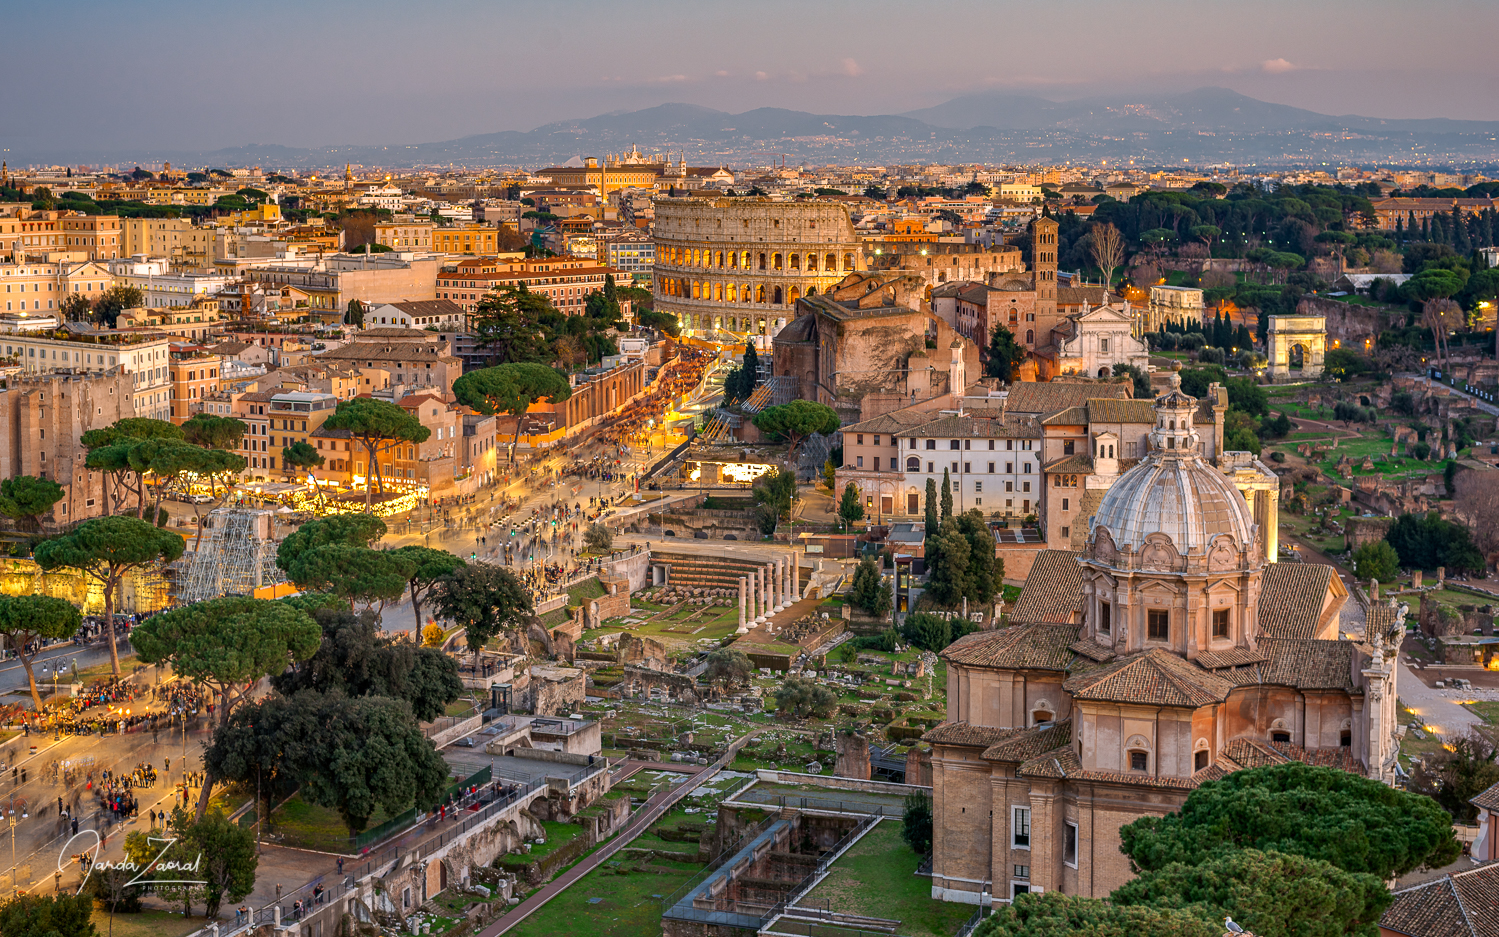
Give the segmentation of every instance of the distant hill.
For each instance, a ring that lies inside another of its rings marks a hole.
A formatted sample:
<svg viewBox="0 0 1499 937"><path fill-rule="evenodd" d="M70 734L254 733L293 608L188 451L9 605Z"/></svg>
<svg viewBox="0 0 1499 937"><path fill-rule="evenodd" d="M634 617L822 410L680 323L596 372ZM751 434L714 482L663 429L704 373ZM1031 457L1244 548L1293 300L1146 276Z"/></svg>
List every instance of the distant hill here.
<svg viewBox="0 0 1499 937"><path fill-rule="evenodd" d="M169 160L179 165L256 165L292 168L340 167L347 161L369 166L546 165L577 155L599 155L638 146L642 151L684 153L693 165L764 165L783 153L788 161L843 164L939 162L1051 162L1130 158L1143 165L1222 162L1271 166L1331 162L1391 162L1419 153L1425 162L1499 163L1499 122L1335 116L1258 100L1223 88L1209 87L1169 96L1112 96L1057 102L1034 96L992 92L963 95L936 106L897 115L831 115L765 107L737 114L681 103L550 123L528 131L507 130L430 143L296 149L273 144L253 144L207 152L102 152L12 153L11 164L98 162L128 163Z"/></svg>

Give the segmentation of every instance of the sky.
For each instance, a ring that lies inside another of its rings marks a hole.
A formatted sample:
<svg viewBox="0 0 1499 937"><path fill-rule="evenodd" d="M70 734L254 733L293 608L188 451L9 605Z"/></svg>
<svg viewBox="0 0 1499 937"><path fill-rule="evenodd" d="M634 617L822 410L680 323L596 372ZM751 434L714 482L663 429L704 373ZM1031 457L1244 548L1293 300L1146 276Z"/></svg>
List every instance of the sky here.
<svg viewBox="0 0 1499 937"><path fill-rule="evenodd" d="M1332 114L1499 120L1499 70L1490 44L1499 27L1497 0L1065 0L733 0L557 0L521 3L510 0L245 0L225 2L51 0L7 8L0 33L0 150L11 152L160 148L207 150L254 143L305 146L431 142L679 101L735 112L766 106L834 114L900 113L982 90L1029 93L1057 101L1106 94L1161 94L1219 85L1265 100Z"/></svg>

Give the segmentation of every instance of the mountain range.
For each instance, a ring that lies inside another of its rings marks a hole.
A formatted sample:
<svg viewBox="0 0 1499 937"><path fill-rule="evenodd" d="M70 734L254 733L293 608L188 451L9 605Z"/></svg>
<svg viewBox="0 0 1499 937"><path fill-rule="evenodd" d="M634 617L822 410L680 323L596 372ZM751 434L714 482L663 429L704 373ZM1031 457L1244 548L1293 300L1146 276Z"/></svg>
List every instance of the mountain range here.
<svg viewBox="0 0 1499 937"><path fill-rule="evenodd" d="M550 165L576 155L601 155L638 146L642 152L685 153L691 165L764 165L784 157L788 163L843 164L1097 162L1101 160L1135 160L1136 165L1234 164L1276 166L1358 162L1499 163L1499 122L1446 119L1388 119L1350 115L1335 116L1258 100L1223 88L1202 88L1186 93L1157 97L1124 95L1055 102L1040 97L993 92L962 95L938 105L901 114L865 116L816 114L778 108L761 108L734 114L682 102L547 124L528 131L501 131L430 143L297 148L259 143L207 152L20 154L12 162L148 163L169 160L178 165L260 165L266 168L314 168L352 164L393 167L431 166Z"/></svg>

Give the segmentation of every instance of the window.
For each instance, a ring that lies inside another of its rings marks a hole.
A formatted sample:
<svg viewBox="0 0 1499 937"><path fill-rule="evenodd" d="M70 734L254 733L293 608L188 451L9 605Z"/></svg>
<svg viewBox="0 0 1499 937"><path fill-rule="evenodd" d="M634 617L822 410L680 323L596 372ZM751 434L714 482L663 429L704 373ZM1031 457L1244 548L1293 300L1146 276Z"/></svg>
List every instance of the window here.
<svg viewBox="0 0 1499 937"><path fill-rule="evenodd" d="M954 439L955 440L950 440L950 450L960 450L960 445L958 440Z"/></svg>
<svg viewBox="0 0 1499 937"><path fill-rule="evenodd" d="M1200 771L1208 767L1209 763L1209 752L1206 750L1200 750L1194 753L1194 771Z"/></svg>
<svg viewBox="0 0 1499 937"><path fill-rule="evenodd" d="M936 440L932 439L928 439L926 442L926 449L931 450L936 450Z"/></svg>
<svg viewBox="0 0 1499 937"><path fill-rule="evenodd" d="M1015 897L1021 894L1026 894L1030 893L1030 885L1018 882L1011 882L1011 896L1012 902Z"/></svg>
<svg viewBox="0 0 1499 937"><path fill-rule="evenodd" d="M965 474L971 473L971 463L965 462L963 464L963 470Z"/></svg>
<svg viewBox="0 0 1499 937"><path fill-rule="evenodd" d="M878 446L881 444L880 435L874 435L872 445Z"/></svg>
<svg viewBox="0 0 1499 937"><path fill-rule="evenodd" d="M1022 483L1022 491L1029 492L1031 489L1031 481L1026 481Z"/></svg>
<svg viewBox="0 0 1499 937"><path fill-rule="evenodd" d="M1063 847L1063 860L1065 864L1073 868L1077 868L1078 830L1078 825L1069 821L1064 824Z"/></svg>
<svg viewBox="0 0 1499 937"><path fill-rule="evenodd" d="M1351 731L1347 730L1343 730L1340 734L1340 746L1344 748L1351 748Z"/></svg>
<svg viewBox="0 0 1499 937"><path fill-rule="evenodd" d="M1141 751L1130 751L1130 770L1142 772L1148 771L1148 753Z"/></svg>
<svg viewBox="0 0 1499 937"><path fill-rule="evenodd" d="M1213 611L1212 624L1212 637L1227 637L1229 634L1229 609L1219 609Z"/></svg>
<svg viewBox="0 0 1499 937"><path fill-rule="evenodd" d="M1013 866L1013 877L1019 879L1029 879L1030 866L1017 864Z"/></svg>
<svg viewBox="0 0 1499 937"><path fill-rule="evenodd" d="M1014 470L1013 467L1014 463L1010 462L1006 462L1005 465L1006 466L1005 471L1008 474L1012 474Z"/></svg>
<svg viewBox="0 0 1499 937"><path fill-rule="evenodd" d="M934 473L934 462L928 461L927 464L927 473Z"/></svg>
<svg viewBox="0 0 1499 937"><path fill-rule="evenodd" d="M864 445L864 439L862 434L856 434L856 444L860 445Z"/></svg>
<svg viewBox="0 0 1499 937"><path fill-rule="evenodd" d="M1111 631L1111 604L1107 602L1101 602L1099 608L1099 620L1098 631L1102 634L1109 634Z"/></svg>
<svg viewBox="0 0 1499 937"><path fill-rule="evenodd" d="M1169 639L1169 614L1166 610L1158 609L1147 610L1147 637L1151 640L1160 640L1164 641Z"/></svg>
<svg viewBox="0 0 1499 937"><path fill-rule="evenodd" d="M1100 341L1100 351L1103 353L1109 353L1109 339L1103 337Z"/></svg>
<svg viewBox="0 0 1499 937"><path fill-rule="evenodd" d="M1029 849L1031 834L1031 811L1029 807L1012 807L1012 847Z"/></svg>
<svg viewBox="0 0 1499 937"><path fill-rule="evenodd" d="M990 462L992 463L988 463L988 473L993 474L995 471L995 463Z"/></svg>
<svg viewBox="0 0 1499 937"><path fill-rule="evenodd" d="M1062 510L1064 511L1069 510L1070 499L1066 498L1062 498Z"/></svg>
<svg viewBox="0 0 1499 937"><path fill-rule="evenodd" d="M1276 731L1272 733L1272 741L1276 743L1290 743L1291 739L1290 733L1286 731Z"/></svg>
<svg viewBox="0 0 1499 937"><path fill-rule="evenodd" d="M909 472L920 472L920 460L916 457L911 457L907 459L906 470Z"/></svg>
<svg viewBox="0 0 1499 937"><path fill-rule="evenodd" d="M954 475L958 473L958 467L959 463L955 461L951 463L951 471Z"/></svg>
<svg viewBox="0 0 1499 937"><path fill-rule="evenodd" d="M1060 533L1063 538L1070 537L1070 527L1066 526L1060 527Z"/></svg>
<svg viewBox="0 0 1499 937"><path fill-rule="evenodd" d="M983 489L982 488L982 482L977 480L974 484L974 489L975 493L981 493Z"/></svg>
<svg viewBox="0 0 1499 937"><path fill-rule="evenodd" d="M863 467L863 457L859 455L856 459L856 467L861 468Z"/></svg>
<svg viewBox="0 0 1499 937"><path fill-rule="evenodd" d="M1066 440L1063 444L1063 455L1074 455L1074 440Z"/></svg>

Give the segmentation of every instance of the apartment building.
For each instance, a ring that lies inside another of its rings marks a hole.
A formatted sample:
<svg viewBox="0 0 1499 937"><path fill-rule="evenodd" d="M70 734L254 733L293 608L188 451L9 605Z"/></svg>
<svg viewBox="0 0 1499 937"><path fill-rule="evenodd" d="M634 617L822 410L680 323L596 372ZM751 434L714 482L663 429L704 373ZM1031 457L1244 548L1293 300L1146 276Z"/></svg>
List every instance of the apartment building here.
<svg viewBox="0 0 1499 937"><path fill-rule="evenodd" d="M134 287L142 292L145 309L157 309L188 306L221 293L234 291L239 281L235 276L220 273L206 274L174 272L169 259L134 256L130 258L110 262L108 266L116 284Z"/></svg>
<svg viewBox="0 0 1499 937"><path fill-rule="evenodd" d="M150 328L164 330L174 339L186 342L207 342L222 334L228 323L228 315L222 310L220 300L204 298L200 296L189 305L151 308L147 307L128 309L121 312L116 322L116 328Z"/></svg>
<svg viewBox="0 0 1499 937"><path fill-rule="evenodd" d="M72 323L64 325L64 333L6 335L0 346L29 375L64 369L95 373L120 367L130 378L128 415L166 420L170 418L169 337L161 332L141 330L102 330Z"/></svg>
<svg viewBox="0 0 1499 937"><path fill-rule="evenodd" d="M655 260L655 244L651 237L641 234L626 234L601 242L600 259L606 266L638 280L650 278L653 272Z"/></svg>
<svg viewBox="0 0 1499 937"><path fill-rule="evenodd" d="M124 238L121 219L113 215L88 215L59 211L35 211L23 208L10 217L0 218L0 255L8 255L13 261L33 257L43 258L60 253L72 254L74 258L94 261L112 259L125 255Z"/></svg>
<svg viewBox="0 0 1499 937"><path fill-rule="evenodd" d="M351 299L369 305L391 302L436 299L435 284L440 266L439 258L415 256L407 253L365 255L335 255L295 262L277 262L245 267L239 274L245 281L263 284L269 287L292 286L307 294L307 312L324 322L341 322Z"/></svg>
<svg viewBox="0 0 1499 937"><path fill-rule="evenodd" d="M457 480L486 465L492 477L494 462L494 417L489 417L488 427L480 421L474 422L472 434L466 434L465 408L447 402L445 390L425 389L403 395L397 388L392 401L416 418L431 433L426 441L419 443L395 443L378 452L380 477L388 489L407 490L425 487L434 497L452 491ZM371 475L368 450L346 430L321 428L310 435L310 444L327 455L318 477L348 487L365 485Z"/></svg>
<svg viewBox="0 0 1499 937"><path fill-rule="evenodd" d="M441 271L437 281L437 298L454 301L466 312L474 312L478 303L490 289L509 286L525 286L529 291L545 295L559 312L574 315L583 313L588 294L603 290L606 276L619 272L590 259L565 256L552 258L476 264L463 264Z"/></svg>
<svg viewBox="0 0 1499 937"><path fill-rule="evenodd" d="M433 233L437 226L431 222L392 222L375 224L375 243L397 251L432 250Z"/></svg>
<svg viewBox="0 0 1499 937"><path fill-rule="evenodd" d="M190 219L140 218L126 218L121 223L124 247L118 256L122 258L137 256L164 258L171 264L202 269L213 263L216 228L195 226Z"/></svg>
<svg viewBox="0 0 1499 937"><path fill-rule="evenodd" d="M360 393L373 393L396 386L435 388L444 393L450 389L453 381L463 373L461 359L453 355L447 342L440 341L437 334L418 330L399 330L402 334L393 334L398 330L389 329L373 334L361 333L356 341L328 350L317 358L321 364L359 371L363 382Z"/></svg>
<svg viewBox="0 0 1499 937"><path fill-rule="evenodd" d="M498 245L498 230L496 226L479 223L469 223L433 228L430 234L431 242L431 250L443 253L484 255L497 253Z"/></svg>
<svg viewBox="0 0 1499 937"><path fill-rule="evenodd" d="M450 300L438 300L389 303L375 306L365 312L362 328L366 330L389 328L411 328L422 329L433 327L443 330L464 330L468 318L462 307Z"/></svg>
<svg viewBox="0 0 1499 937"><path fill-rule="evenodd" d="M98 300L111 286L114 278L105 266L93 261L75 262L64 261L48 262L22 262L16 263L0 263L0 294L3 298L5 312L34 313L58 310L68 295L77 294L91 301Z"/></svg>
<svg viewBox="0 0 1499 937"><path fill-rule="evenodd" d="M218 396L221 361L220 357L205 350L201 346L174 344L170 350L169 372L171 379L170 399L171 422L180 425L205 408L206 402Z"/></svg>

